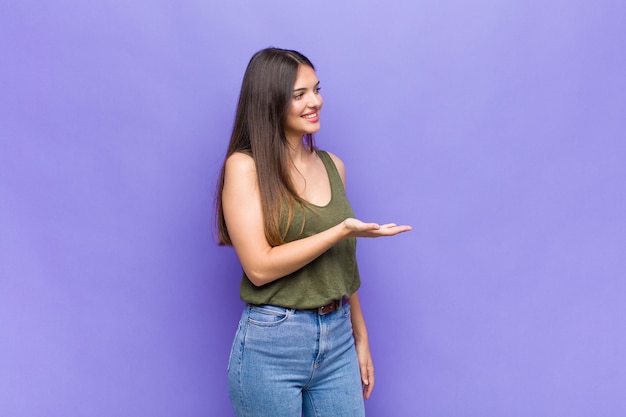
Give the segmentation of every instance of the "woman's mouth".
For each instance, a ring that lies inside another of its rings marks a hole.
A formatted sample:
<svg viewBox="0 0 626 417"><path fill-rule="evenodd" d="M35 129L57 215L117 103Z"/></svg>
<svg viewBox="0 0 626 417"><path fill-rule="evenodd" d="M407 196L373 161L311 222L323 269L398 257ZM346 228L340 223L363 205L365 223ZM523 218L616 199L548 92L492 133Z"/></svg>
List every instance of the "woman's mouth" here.
<svg viewBox="0 0 626 417"><path fill-rule="evenodd" d="M317 112L312 112L314 113L310 113L300 116L303 118L308 121L315 122L319 120L319 113Z"/></svg>

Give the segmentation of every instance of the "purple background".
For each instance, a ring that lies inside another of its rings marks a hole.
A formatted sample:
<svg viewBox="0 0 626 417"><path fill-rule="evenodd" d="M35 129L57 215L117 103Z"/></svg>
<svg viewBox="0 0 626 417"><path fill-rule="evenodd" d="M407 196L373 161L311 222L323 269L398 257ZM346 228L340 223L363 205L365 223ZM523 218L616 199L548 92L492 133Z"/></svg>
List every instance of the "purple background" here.
<svg viewBox="0 0 626 417"><path fill-rule="evenodd" d="M265 1L19 1L3 1L0 15L0 415L13 417L232 416L226 392L226 361L242 305L238 299L239 267L232 249L216 247L212 233L214 184L229 136L241 78L252 52L270 45L299 49L317 65L326 105L317 144L338 154L347 165L349 196L362 220L411 224L415 231L392 239L360 240L359 253L363 283L361 294L375 358L377 387L367 404L368 416L577 417L626 415L626 186L626 3L620 0L580 1L325 1L321 2Z"/></svg>

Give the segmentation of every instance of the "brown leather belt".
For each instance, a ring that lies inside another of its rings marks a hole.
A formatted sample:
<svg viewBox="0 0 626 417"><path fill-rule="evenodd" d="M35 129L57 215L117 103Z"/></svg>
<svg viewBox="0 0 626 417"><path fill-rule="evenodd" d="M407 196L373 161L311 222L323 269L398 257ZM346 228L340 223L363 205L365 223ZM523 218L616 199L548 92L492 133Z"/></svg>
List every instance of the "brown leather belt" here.
<svg viewBox="0 0 626 417"><path fill-rule="evenodd" d="M320 315L325 315L334 312L338 310L343 306L348 303L348 298L344 298L339 300L334 300L327 304L323 306L315 308L307 309L301 309L305 311L315 312Z"/></svg>

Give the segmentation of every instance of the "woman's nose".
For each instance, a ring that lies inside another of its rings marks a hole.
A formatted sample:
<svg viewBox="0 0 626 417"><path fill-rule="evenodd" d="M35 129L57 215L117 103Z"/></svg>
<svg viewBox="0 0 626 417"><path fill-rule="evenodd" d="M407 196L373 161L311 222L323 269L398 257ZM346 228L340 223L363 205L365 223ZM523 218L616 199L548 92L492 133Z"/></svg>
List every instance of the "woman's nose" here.
<svg viewBox="0 0 626 417"><path fill-rule="evenodd" d="M314 107L319 107L322 103L322 98L320 94L318 93L314 93L309 96L309 106Z"/></svg>

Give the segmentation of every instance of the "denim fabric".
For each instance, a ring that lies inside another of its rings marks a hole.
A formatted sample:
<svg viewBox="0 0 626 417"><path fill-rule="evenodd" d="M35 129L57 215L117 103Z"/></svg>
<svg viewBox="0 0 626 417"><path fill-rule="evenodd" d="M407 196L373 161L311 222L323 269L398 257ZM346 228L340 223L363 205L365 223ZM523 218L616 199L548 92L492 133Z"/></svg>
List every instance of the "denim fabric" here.
<svg viewBox="0 0 626 417"><path fill-rule="evenodd" d="M270 305L254 306L249 305L244 309L232 347L228 369L229 396L237 417L339 417L361 417L365 416L360 375L352 333L350 317L350 307L347 303L337 311L321 316L314 312L289 309Z"/></svg>

